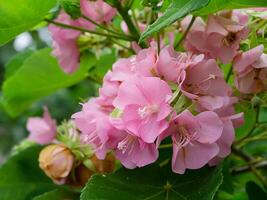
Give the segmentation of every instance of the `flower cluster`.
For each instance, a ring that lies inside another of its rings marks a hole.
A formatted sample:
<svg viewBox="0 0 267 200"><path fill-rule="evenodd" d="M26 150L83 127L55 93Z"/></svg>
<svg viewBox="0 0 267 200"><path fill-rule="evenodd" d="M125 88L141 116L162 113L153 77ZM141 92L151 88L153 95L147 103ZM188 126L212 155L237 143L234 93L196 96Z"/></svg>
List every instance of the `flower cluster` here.
<svg viewBox="0 0 267 200"><path fill-rule="evenodd" d="M224 79L223 73L213 58L207 57L203 54L194 54L190 52L176 52L172 46L165 46L159 53L153 42L150 48L142 49L138 54L128 58L119 59L113 66L112 70L107 73L103 81L103 86L99 90L99 97L93 98L83 104L82 110L72 116L76 125L81 132L81 137L83 142L92 146L99 159L103 159L110 150L114 151L117 159L127 168L141 167L156 161L159 155L158 150L167 138L171 138L173 147L172 166L173 171L177 173L184 173L186 169L198 169L207 164L214 165L229 154L231 150L231 145L235 137L234 128L242 123L242 113L235 114L233 104L238 100L232 95L232 91Z"/></svg>

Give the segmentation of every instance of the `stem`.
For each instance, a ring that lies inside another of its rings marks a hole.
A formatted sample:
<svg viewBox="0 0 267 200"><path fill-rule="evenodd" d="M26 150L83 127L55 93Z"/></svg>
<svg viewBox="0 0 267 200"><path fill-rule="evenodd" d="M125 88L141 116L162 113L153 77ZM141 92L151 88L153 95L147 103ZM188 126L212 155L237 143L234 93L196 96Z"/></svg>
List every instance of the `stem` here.
<svg viewBox="0 0 267 200"><path fill-rule="evenodd" d="M238 175L238 174L250 171L250 169L249 165L244 165L246 166L237 167L232 169L231 172L233 175ZM267 162L266 160L255 164L254 166L256 169L265 168L267 167Z"/></svg>
<svg viewBox="0 0 267 200"><path fill-rule="evenodd" d="M233 67L232 64L227 74L226 79L227 84L228 83L231 76L233 69Z"/></svg>
<svg viewBox="0 0 267 200"><path fill-rule="evenodd" d="M134 51L130 48L114 40L111 40L112 42L123 48L128 50L129 51L134 54Z"/></svg>
<svg viewBox="0 0 267 200"><path fill-rule="evenodd" d="M175 46L175 49L177 49L186 37L194 22L196 18L197 17L193 16L186 30L179 41L177 43Z"/></svg>
<svg viewBox="0 0 267 200"><path fill-rule="evenodd" d="M123 8L123 7L120 1L115 1L114 4L120 14L124 20L127 25L128 28L131 34L134 38L136 42L138 42L140 37L140 34L138 30L132 21L128 13L128 10ZM141 45L140 46L144 48L145 46L146 48L146 44L143 42L139 44Z"/></svg>
<svg viewBox="0 0 267 200"><path fill-rule="evenodd" d="M261 174L251 163L253 161L253 157L252 157L241 150L233 146L232 147L232 152L239 157L245 161L248 162L248 166L249 168L252 172L265 187L267 187L267 180L264 178L263 178Z"/></svg>
<svg viewBox="0 0 267 200"><path fill-rule="evenodd" d="M65 24L48 19L45 19L45 21L46 21L60 27L70 29L77 30L83 32L87 32L93 34L109 37L111 37L127 41L131 41L134 39L129 38L124 36L124 37L116 35L104 33L90 30L75 26L70 26L72 25Z"/></svg>
<svg viewBox="0 0 267 200"><path fill-rule="evenodd" d="M159 149L163 149L170 148L174 145L172 144L162 144L164 145L160 145L159 148Z"/></svg>
<svg viewBox="0 0 267 200"><path fill-rule="evenodd" d="M117 35L124 37L128 37L133 39L134 41L134 38L132 36L119 33L109 29L102 25L97 23L91 19L84 15L82 15L82 19L83 18L88 21L92 23L98 27L109 32L114 34Z"/></svg>

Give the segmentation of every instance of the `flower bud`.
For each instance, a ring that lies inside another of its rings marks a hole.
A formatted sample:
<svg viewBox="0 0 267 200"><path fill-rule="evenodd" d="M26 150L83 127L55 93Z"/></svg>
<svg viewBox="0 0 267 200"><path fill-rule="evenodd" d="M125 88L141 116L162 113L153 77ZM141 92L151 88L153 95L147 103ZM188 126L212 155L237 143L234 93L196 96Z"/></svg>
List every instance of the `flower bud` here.
<svg viewBox="0 0 267 200"><path fill-rule="evenodd" d="M67 177L71 171L73 166L74 161L74 157L69 149L62 145L58 144L54 144L46 147L42 150L39 156L39 164L40 168L44 171L46 175L52 179L55 183L62 184L65 182Z"/></svg>
<svg viewBox="0 0 267 200"><path fill-rule="evenodd" d="M104 160L100 160L94 155L91 159L92 163L93 162L96 172L101 173L109 173L113 171L115 167L115 158L113 154L108 154Z"/></svg>

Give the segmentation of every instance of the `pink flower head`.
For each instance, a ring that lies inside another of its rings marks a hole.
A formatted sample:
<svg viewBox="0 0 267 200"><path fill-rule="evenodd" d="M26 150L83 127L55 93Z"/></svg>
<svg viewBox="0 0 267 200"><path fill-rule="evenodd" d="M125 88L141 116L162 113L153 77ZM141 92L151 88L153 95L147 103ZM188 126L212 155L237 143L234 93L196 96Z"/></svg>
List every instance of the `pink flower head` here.
<svg viewBox="0 0 267 200"><path fill-rule="evenodd" d="M264 48L263 44L258 46L246 52L240 54L235 57L233 65L236 75L235 80L235 84L237 88L240 92L248 94L251 93L257 93L265 90L266 89L267 67L267 55L263 53Z"/></svg>
<svg viewBox="0 0 267 200"><path fill-rule="evenodd" d="M186 68L181 74L178 80L181 89L184 95L193 100L197 102L199 106L203 107L209 110L219 109L217 108L231 102L230 101L229 97L232 93L231 88L227 84L224 79L223 73L220 69L215 60L211 59L208 60L204 60L195 65Z"/></svg>
<svg viewBox="0 0 267 200"><path fill-rule="evenodd" d="M188 50L193 52L197 54L202 53L208 58L220 58L221 62L225 64L230 62L238 52L240 42L247 37L248 33L248 28L236 22L226 18L219 16L210 15L209 17L207 25L204 31L198 28L198 30L192 29L187 36L185 43L185 48Z"/></svg>
<svg viewBox="0 0 267 200"><path fill-rule="evenodd" d="M45 106L44 111L44 113L42 118L38 117L32 117L28 119L27 124L27 129L30 133L29 137L27 138L31 141L33 141L39 144L48 144L52 142L55 138L56 134L57 130L56 132L57 127L56 122L54 119L52 119L47 108Z"/></svg>
<svg viewBox="0 0 267 200"><path fill-rule="evenodd" d="M96 154L99 159L104 159L106 154L108 150L114 148L116 145L115 137L117 133L117 131L111 124L109 120L109 112L105 108L100 106L97 102L97 98L93 98L83 105L82 111L75 113L72 117L76 126L81 132L81 139L83 143L91 145L94 149Z"/></svg>
<svg viewBox="0 0 267 200"><path fill-rule="evenodd" d="M169 133L172 137L173 145L172 170L177 173L182 174L184 173L186 169L198 169L202 167L206 164L218 154L219 148L216 142L221 136L223 128L223 124L218 116L215 112L209 111L203 112L197 115L198 116L193 116L187 109L180 114L174 118L173 123L169 129Z"/></svg>
<svg viewBox="0 0 267 200"><path fill-rule="evenodd" d="M121 84L119 88L118 95L115 99L113 103L115 107L119 109L123 112L122 117L123 122L127 130L136 136L141 138L144 142L149 143L153 143L160 134L167 128L169 124L166 119L171 112L171 108L168 101L172 93L167 83L159 78L153 77L141 77L130 81L126 81Z"/></svg>
<svg viewBox="0 0 267 200"><path fill-rule="evenodd" d="M53 41L53 49L54 47L53 54L59 59L59 63L62 69L67 73L71 73L75 71L78 67L79 65L79 54L80 56L79 50L77 46L76 41L80 34L80 32L75 30L67 29L51 24L47 27L51 33L51 34ZM66 13L62 12L61 12L56 20L58 22L74 26L79 26L79 24L78 20L72 20Z"/></svg>
<svg viewBox="0 0 267 200"><path fill-rule="evenodd" d="M98 0L94 1L90 0L82 0L80 1L81 9L82 13L86 16L95 21L98 23L110 22L112 18L116 15L116 9L113 8L102 0Z"/></svg>
<svg viewBox="0 0 267 200"><path fill-rule="evenodd" d="M167 81L171 81L176 82L176 81L180 75L181 71L188 67L190 65L194 65L201 61L205 57L202 55L197 55L199 56L192 55L189 53L180 53L176 52L172 46L168 46L161 50L158 61L157 68L157 72L160 77Z"/></svg>

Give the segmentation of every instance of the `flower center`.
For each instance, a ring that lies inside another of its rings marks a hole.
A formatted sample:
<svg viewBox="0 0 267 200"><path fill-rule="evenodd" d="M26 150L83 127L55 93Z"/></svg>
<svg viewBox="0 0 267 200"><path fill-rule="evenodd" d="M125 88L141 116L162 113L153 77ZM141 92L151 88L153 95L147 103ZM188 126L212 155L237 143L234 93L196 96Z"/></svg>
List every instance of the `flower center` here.
<svg viewBox="0 0 267 200"><path fill-rule="evenodd" d="M134 147L136 139L137 138L131 135L129 133L122 141L118 143L117 148L122 151L123 155L127 150L128 152L129 155L132 151Z"/></svg>
<svg viewBox="0 0 267 200"><path fill-rule="evenodd" d="M193 133L193 134L189 132L186 128L187 127L181 126L177 126L177 135L176 133L173 137L174 144L175 144L179 147L183 147L185 146L193 140L194 140L196 136L196 132Z"/></svg>
<svg viewBox="0 0 267 200"><path fill-rule="evenodd" d="M159 109L158 105L150 105L142 107L141 106L138 110L138 113L139 115L142 119L147 117L153 114L158 112L159 110Z"/></svg>

